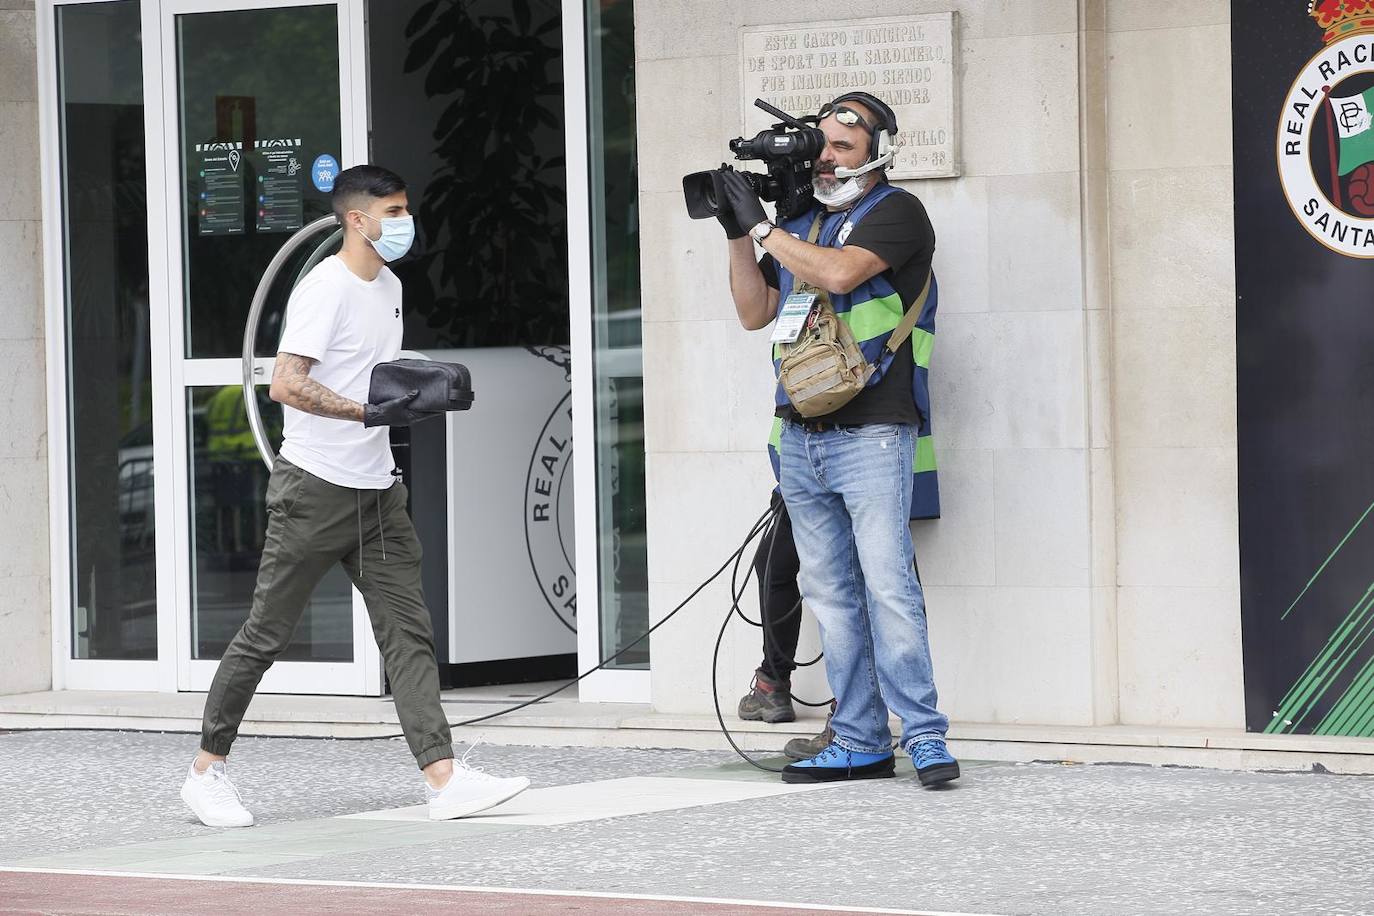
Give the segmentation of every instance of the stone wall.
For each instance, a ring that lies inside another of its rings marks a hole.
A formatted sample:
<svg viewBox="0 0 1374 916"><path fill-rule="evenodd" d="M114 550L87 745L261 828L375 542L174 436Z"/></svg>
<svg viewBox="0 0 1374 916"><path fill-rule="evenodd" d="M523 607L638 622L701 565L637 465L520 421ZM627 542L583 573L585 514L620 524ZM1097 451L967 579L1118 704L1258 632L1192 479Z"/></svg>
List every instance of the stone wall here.
<svg viewBox="0 0 1374 916"><path fill-rule="evenodd" d="M945 518L913 524L943 705L955 720L1060 724L1240 725L1241 693L1235 515L1234 356L1230 197L1228 4L1085 0L878 2L864 6L864 18L958 11L962 175L903 184L923 200L935 226L941 299L931 381ZM742 126L737 41L742 26L836 19L836 8L779 0L680 0L639 6L637 27L651 599L658 619L721 561L765 507L772 481L764 451L772 385L766 334L740 329L729 297L724 239L715 221L689 221L681 202L681 173L718 164ZM709 658L729 597L720 585L654 637L652 702L663 711L709 711ZM731 708L758 661L759 631L736 623L725 640L720 668L723 700ZM798 676L796 692L813 699L829 696L817 670ZM815 649L814 627L807 624L802 653Z"/></svg>
<svg viewBox="0 0 1374 916"><path fill-rule="evenodd" d="M34 3L0 0L0 279L0 474L0 617L0 694L45 689L51 685L46 388L42 278L42 246Z"/></svg>
<svg viewBox="0 0 1374 916"><path fill-rule="evenodd" d="M1244 727L1240 618L1237 502L1235 296L1231 124L1230 4L1225 1L1148 3L1116 0L1106 5L1108 164L1110 188L1110 243L1115 399L1121 702L1121 722Z"/></svg>

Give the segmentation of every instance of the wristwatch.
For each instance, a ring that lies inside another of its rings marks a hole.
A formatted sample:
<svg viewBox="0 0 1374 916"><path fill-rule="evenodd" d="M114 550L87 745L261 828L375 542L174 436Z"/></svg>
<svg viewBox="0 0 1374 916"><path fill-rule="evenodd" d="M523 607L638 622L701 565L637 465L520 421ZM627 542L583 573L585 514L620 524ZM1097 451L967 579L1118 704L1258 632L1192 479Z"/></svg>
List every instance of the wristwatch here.
<svg viewBox="0 0 1374 916"><path fill-rule="evenodd" d="M761 242L775 227L770 221L764 220L753 226L749 231L749 233L755 241Z"/></svg>

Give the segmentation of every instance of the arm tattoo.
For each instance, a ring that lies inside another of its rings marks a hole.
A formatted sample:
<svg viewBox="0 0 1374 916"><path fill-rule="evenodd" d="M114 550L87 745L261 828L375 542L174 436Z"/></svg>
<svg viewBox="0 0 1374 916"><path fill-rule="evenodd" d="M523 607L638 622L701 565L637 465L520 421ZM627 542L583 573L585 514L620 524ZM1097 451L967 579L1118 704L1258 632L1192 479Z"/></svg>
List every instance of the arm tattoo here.
<svg viewBox="0 0 1374 916"><path fill-rule="evenodd" d="M279 353L275 364L273 379L283 394L282 403L307 413L328 418L362 421L364 417L364 405L336 393L308 375L316 361L310 358L288 353Z"/></svg>

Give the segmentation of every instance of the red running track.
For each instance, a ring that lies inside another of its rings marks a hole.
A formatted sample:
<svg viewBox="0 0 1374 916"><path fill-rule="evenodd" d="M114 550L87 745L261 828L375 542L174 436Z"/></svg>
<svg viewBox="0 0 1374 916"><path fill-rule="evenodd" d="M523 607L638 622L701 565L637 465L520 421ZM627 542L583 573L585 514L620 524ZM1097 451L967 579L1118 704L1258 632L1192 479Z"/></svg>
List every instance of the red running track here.
<svg viewBox="0 0 1374 916"><path fill-rule="evenodd" d="M425 887L259 882L37 872L0 872L0 914L61 914L73 916L132 916L218 913L291 914L307 913L354 914L437 912L463 914L648 914L654 916L777 914L837 912L831 909L789 906L784 910L771 906L691 900L661 900L639 897L583 896Z"/></svg>

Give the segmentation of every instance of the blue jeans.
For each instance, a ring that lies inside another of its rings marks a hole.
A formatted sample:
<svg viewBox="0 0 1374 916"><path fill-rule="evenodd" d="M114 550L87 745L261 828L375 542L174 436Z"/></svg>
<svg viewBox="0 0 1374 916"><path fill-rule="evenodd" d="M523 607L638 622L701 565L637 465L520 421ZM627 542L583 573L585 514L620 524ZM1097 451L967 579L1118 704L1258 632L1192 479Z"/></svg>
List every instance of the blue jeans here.
<svg viewBox="0 0 1374 916"><path fill-rule="evenodd" d="M831 722L837 744L853 751L879 753L890 749L887 708L902 720L902 747L919 738L945 736L949 720L939 712L928 640L923 593L913 568L913 549L909 527L915 430L908 424L876 424L811 432L794 423L784 423L780 452L781 491L791 519L799 559L801 592L819 623L829 685L838 703Z"/></svg>

